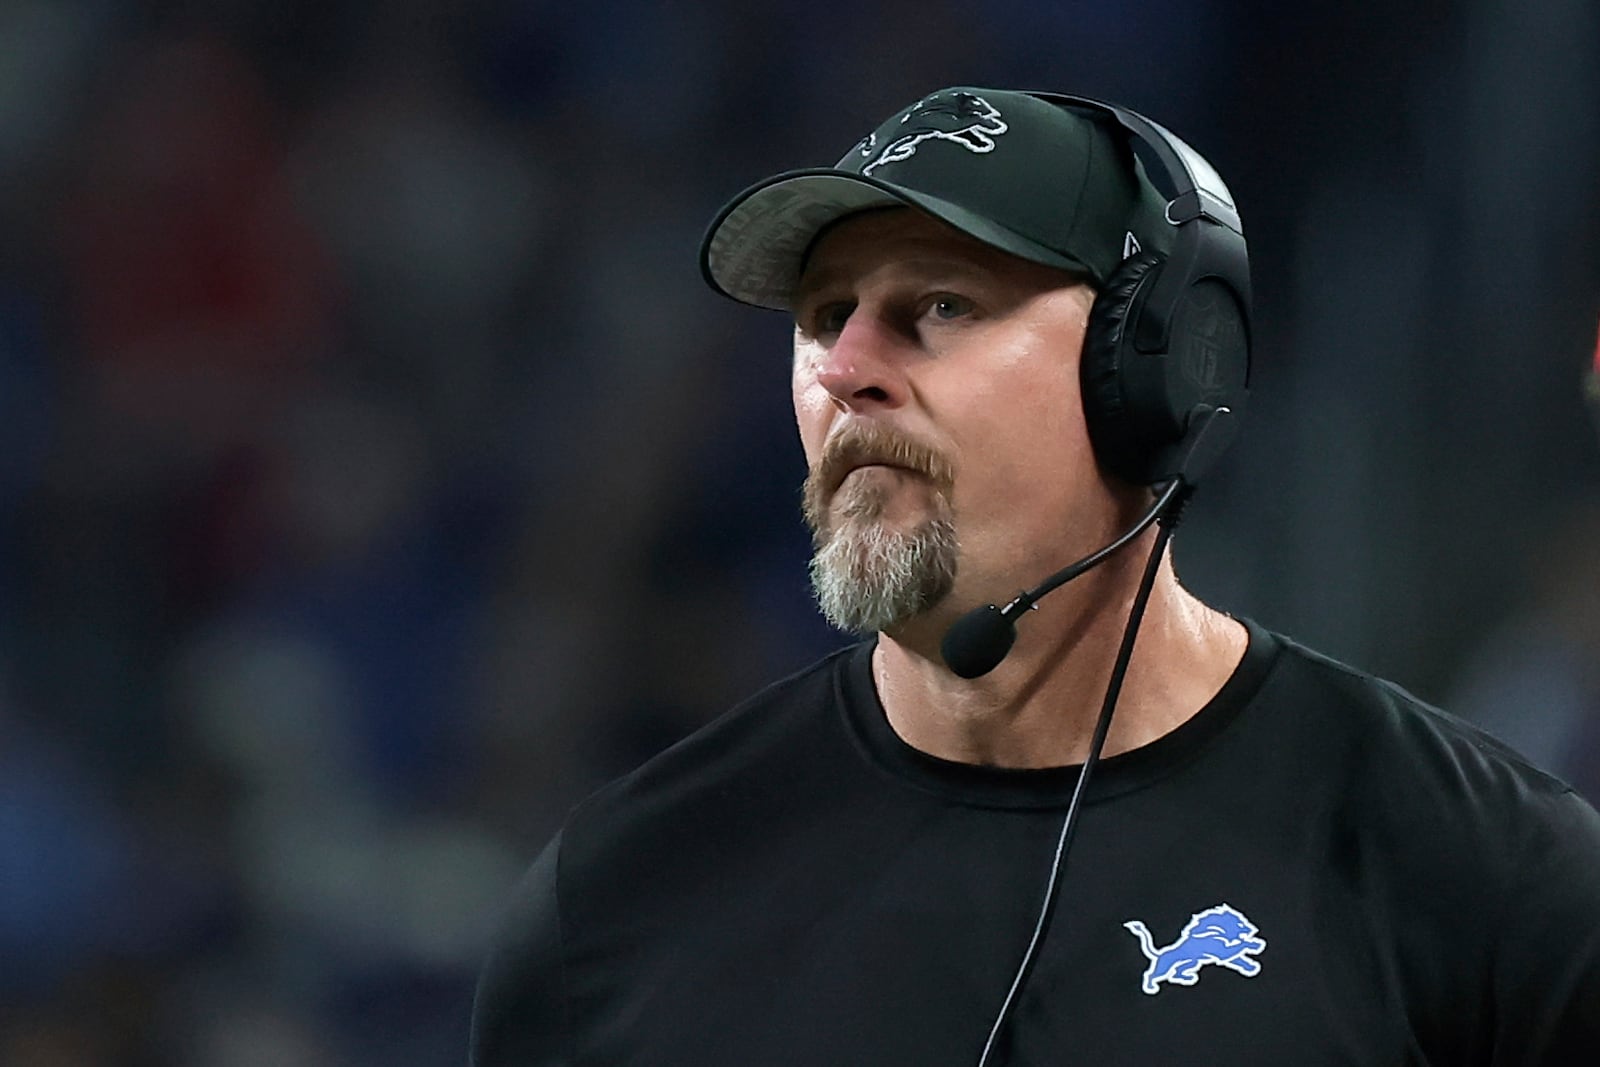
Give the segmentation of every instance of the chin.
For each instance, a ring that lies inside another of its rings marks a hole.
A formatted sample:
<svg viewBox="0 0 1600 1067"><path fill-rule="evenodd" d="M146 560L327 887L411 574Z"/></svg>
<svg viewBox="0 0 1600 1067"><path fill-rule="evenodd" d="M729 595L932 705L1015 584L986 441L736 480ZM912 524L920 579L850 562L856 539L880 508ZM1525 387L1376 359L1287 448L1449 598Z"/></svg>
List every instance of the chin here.
<svg viewBox="0 0 1600 1067"><path fill-rule="evenodd" d="M936 517L903 530L887 523L851 521L830 533L814 555L811 565L812 584L819 605L829 622L842 630L859 633L883 632L891 635L906 631L948 599L955 582L957 554L953 523Z"/></svg>

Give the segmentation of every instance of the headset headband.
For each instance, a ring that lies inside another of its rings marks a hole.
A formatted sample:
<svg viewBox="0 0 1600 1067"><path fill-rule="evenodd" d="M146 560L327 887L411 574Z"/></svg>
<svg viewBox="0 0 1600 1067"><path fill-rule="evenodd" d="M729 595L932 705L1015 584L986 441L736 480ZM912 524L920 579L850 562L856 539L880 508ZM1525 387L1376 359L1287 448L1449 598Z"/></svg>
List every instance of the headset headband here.
<svg viewBox="0 0 1600 1067"><path fill-rule="evenodd" d="M1029 95L1063 107L1085 109L1111 117L1151 151L1172 194L1167 211L1168 222L1179 225L1196 218L1205 218L1243 236L1242 224L1231 193L1218 173L1203 156L1165 127L1127 108L1094 99L1067 94L1029 91Z"/></svg>

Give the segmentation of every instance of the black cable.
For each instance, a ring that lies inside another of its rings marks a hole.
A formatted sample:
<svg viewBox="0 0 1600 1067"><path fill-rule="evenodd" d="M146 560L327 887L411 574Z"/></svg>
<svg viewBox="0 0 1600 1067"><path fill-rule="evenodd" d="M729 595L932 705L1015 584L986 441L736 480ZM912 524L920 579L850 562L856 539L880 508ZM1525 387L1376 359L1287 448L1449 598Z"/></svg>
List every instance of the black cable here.
<svg viewBox="0 0 1600 1067"><path fill-rule="evenodd" d="M1014 643L1018 618L1040 598L1091 569L1132 541L1154 522L1176 513L1181 506L1180 497L1190 492L1180 476L1173 479L1161 488L1155 501L1135 524L1109 544L1052 575L1039 585L1021 593L1002 608L989 604L966 613L949 628L941 643L941 655L952 673L966 679L977 678L994 669L1008 654Z"/></svg>
<svg viewBox="0 0 1600 1067"><path fill-rule="evenodd" d="M1161 516L1157 536L1145 566L1124 632L1089 748L1077 778L1060 831L1036 924L1007 994L996 1016L976 1067L988 1067L990 1055L1030 972L1048 927L1058 893L1065 858L1075 832L1081 805L1092 770L1099 760L1129 663L1136 638L1164 551L1188 497L1188 492L1180 490L1181 480L1176 480L1161 497L1161 504L1171 503Z"/></svg>
<svg viewBox="0 0 1600 1067"><path fill-rule="evenodd" d="M1147 529L1151 523L1160 520L1164 522L1181 508L1182 498L1187 488L1182 480L1175 478L1163 488L1149 509L1135 524L1113 542L1053 576L1036 588L1020 595L1002 609L1002 614L1009 618L1015 618L1044 595L1098 565L1106 558L1119 550Z"/></svg>

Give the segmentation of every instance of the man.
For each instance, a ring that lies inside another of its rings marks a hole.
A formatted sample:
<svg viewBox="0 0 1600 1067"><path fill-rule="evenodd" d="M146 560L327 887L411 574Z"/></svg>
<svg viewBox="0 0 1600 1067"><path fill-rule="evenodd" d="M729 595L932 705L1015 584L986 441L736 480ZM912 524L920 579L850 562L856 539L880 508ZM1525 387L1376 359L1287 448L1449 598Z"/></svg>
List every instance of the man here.
<svg viewBox="0 0 1600 1067"><path fill-rule="evenodd" d="M473 1033L477 1067L590 1064L1519 1064L1589 1063L1600 1048L1600 819L1567 789L1464 725L1394 688L1198 602L1177 583L1164 549L1176 511L1242 390L1247 341L1243 245L1224 186L1187 147L1134 115L1084 101L964 87L937 92L892 117L832 168L781 175L736 197L708 233L702 268L719 291L794 315L793 401L806 457L805 512L815 532L814 587L830 621L874 637L774 686L580 805L531 871L481 985ZM1029 610L1017 591L1119 539L1127 543ZM989 631L975 657L946 638L973 611ZM1170 205L1131 148L1159 157Z"/></svg>

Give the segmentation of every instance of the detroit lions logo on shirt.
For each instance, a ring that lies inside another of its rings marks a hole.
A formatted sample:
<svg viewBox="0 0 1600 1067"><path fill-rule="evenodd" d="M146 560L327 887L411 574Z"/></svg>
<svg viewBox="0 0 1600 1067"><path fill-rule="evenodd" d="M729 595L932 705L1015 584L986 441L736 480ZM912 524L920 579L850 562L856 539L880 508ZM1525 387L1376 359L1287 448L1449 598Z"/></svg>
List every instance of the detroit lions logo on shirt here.
<svg viewBox="0 0 1600 1067"><path fill-rule="evenodd" d="M1122 924L1138 938L1141 950L1151 963L1142 978L1143 993L1157 994L1163 981L1192 987L1198 982L1200 968L1209 964L1224 966L1246 977L1252 977L1260 972L1262 966L1253 958L1266 948L1266 941L1258 936L1259 929L1239 911L1224 903L1194 914L1177 939L1168 946L1157 948L1148 929L1137 919Z"/></svg>
<svg viewBox="0 0 1600 1067"><path fill-rule="evenodd" d="M868 174L881 165L905 160L914 155L923 142L932 139L950 141L978 154L985 154L995 149L995 139L1009 128L998 110L980 96L965 92L942 92L931 95L912 107L901 120L904 132L889 141L880 154L862 169L862 174ZM873 135L860 146L863 154L871 151L876 139Z"/></svg>

